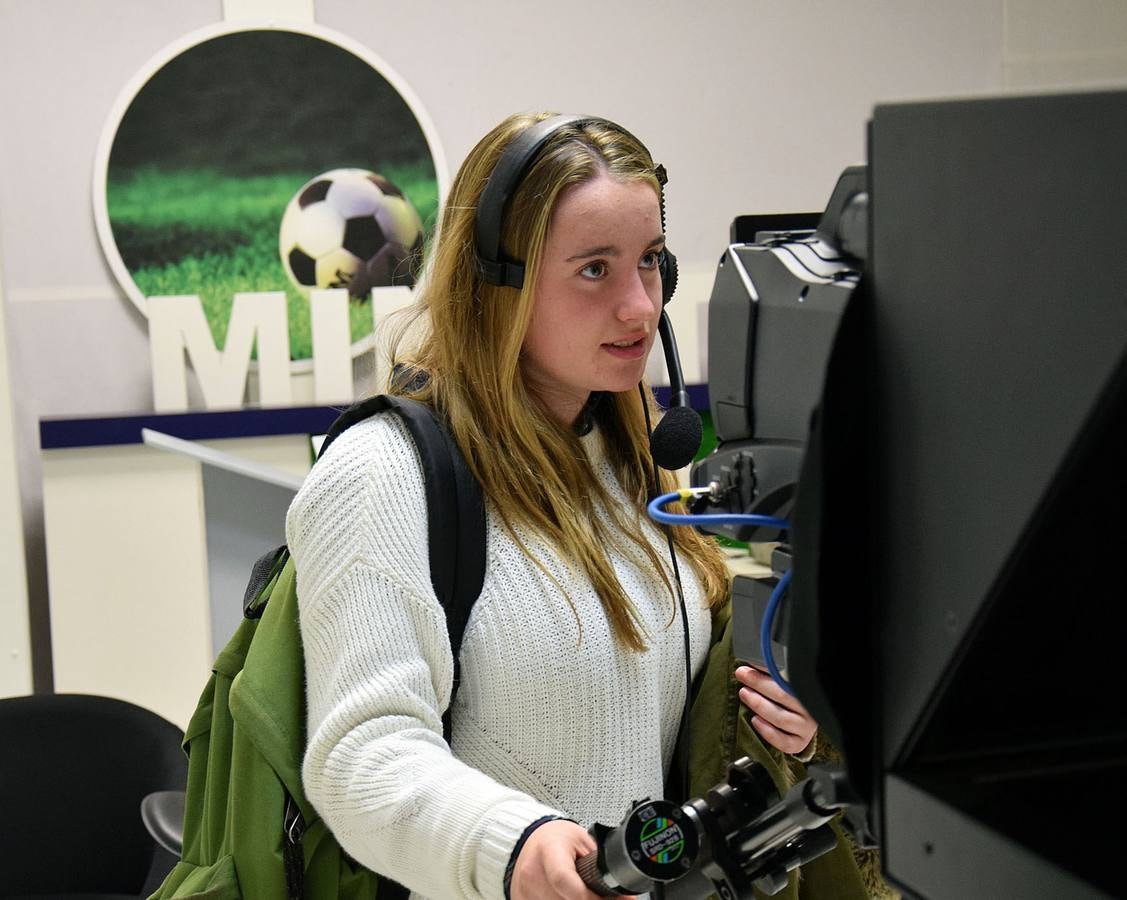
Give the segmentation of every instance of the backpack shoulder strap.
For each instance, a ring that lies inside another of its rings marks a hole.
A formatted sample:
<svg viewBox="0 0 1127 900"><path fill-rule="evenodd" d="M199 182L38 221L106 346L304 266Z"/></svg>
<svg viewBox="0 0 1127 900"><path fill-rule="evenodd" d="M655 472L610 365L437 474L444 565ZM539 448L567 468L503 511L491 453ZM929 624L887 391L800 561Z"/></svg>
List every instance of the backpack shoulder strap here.
<svg viewBox="0 0 1127 900"><path fill-rule="evenodd" d="M399 415L412 435L422 463L427 501L431 580L437 596L446 613L448 630L454 659L454 691L460 682L459 656L462 640L471 610L481 592L485 571L485 510L482 492L455 440L434 410L423 403L402 396L378 395L356 403L344 412L331 427L321 448L322 455L332 441L350 426L380 412L390 410Z"/></svg>

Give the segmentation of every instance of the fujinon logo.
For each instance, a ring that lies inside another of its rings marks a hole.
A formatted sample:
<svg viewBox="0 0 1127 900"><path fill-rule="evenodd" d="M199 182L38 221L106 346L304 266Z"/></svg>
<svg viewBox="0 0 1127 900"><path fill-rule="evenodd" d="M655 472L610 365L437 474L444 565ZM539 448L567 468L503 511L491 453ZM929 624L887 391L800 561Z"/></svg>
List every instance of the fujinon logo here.
<svg viewBox="0 0 1127 900"><path fill-rule="evenodd" d="M648 820L640 833L642 853L652 861L663 865L676 862L680 857L685 847L684 833L679 824L668 818L660 816Z"/></svg>

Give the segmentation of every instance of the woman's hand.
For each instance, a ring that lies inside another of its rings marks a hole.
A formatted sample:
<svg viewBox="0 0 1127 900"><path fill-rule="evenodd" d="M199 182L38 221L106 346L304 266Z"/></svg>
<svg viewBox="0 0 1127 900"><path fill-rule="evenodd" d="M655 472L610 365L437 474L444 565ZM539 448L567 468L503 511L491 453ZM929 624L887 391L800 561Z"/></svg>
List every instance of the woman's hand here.
<svg viewBox="0 0 1127 900"><path fill-rule="evenodd" d="M517 858L510 884L510 900L539 900L543 898L564 898L568 900L599 900L599 896L588 889L575 868L578 858L596 849L596 843L585 829L573 822L562 820L553 820L540 825L528 837Z"/></svg>
<svg viewBox="0 0 1127 900"><path fill-rule="evenodd" d="M766 742L785 753L800 755L808 747L817 730L817 723L799 701L777 684L769 674L753 667L741 666L735 670L736 679L744 686L739 689L740 701L754 714L750 724Z"/></svg>

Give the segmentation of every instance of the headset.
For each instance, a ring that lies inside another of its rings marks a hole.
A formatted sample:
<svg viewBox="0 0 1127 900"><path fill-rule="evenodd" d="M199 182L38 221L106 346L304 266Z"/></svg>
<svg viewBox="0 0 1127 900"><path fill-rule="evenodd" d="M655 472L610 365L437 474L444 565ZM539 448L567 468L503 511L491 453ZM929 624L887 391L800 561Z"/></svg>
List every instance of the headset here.
<svg viewBox="0 0 1127 900"><path fill-rule="evenodd" d="M562 129L595 123L607 126L644 147L632 133L615 123L600 117L573 115L555 115L536 122L511 141L502 153L488 179L478 202L474 231L476 256L480 275L487 283L519 289L525 284L525 264L521 261L505 258L501 249L501 233L505 208L532 164L546 144ZM684 382L676 341L665 307L673 296L678 278L676 257L665 247L658 261L662 292L662 311L658 326L671 388L670 408L651 434L651 452L656 465L669 470L681 469L692 461L701 444L702 428L700 418L692 408ZM659 184L659 206L663 232L665 228L664 187L668 180L664 166L656 164L655 174Z"/></svg>
<svg viewBox="0 0 1127 900"><path fill-rule="evenodd" d="M603 124L645 147L633 134L615 123L597 117L573 115L556 115L535 123L519 135L506 147L488 179L478 204L475 226L475 243L478 262L483 279L493 285L521 288L524 284L525 266L523 262L504 258L501 249L501 232L505 207L544 146L559 131L570 126L581 127L587 124ZM672 297L677 281L677 266L675 257L665 248L659 261L659 273L661 277L663 308ZM655 165L655 173L660 186L659 197L662 229L665 230L664 186L668 179L663 165Z"/></svg>

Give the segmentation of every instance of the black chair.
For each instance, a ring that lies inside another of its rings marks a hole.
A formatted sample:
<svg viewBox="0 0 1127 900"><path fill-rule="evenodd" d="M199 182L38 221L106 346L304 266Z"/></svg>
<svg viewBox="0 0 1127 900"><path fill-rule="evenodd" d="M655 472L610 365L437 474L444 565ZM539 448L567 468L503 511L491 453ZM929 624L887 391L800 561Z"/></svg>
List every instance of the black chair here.
<svg viewBox="0 0 1127 900"><path fill-rule="evenodd" d="M182 790L186 786L187 760L181 749L182 730L155 713L124 701L92 695L58 694L0 699L0 809L4 822L4 839L0 841L0 897L89 899L142 897L176 860L156 845L143 824L140 809L143 798L155 791Z"/></svg>

